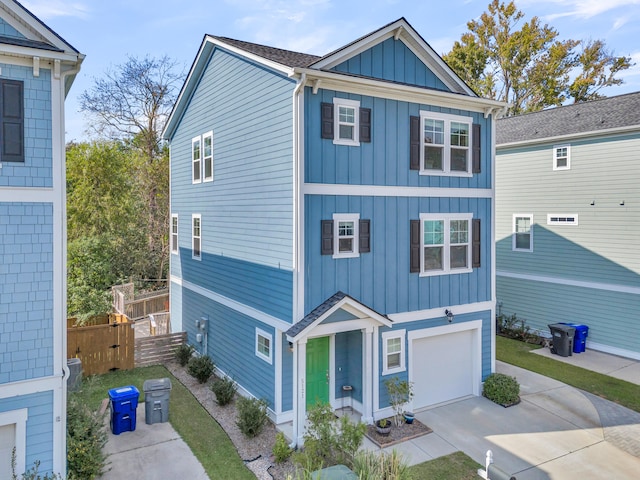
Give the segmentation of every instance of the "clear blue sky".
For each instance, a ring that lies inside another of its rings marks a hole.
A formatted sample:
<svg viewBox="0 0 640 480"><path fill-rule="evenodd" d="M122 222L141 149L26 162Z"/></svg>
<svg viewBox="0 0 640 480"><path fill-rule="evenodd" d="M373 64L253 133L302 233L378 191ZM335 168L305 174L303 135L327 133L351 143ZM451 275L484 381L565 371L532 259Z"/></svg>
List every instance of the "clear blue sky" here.
<svg viewBox="0 0 640 480"><path fill-rule="evenodd" d="M279 0L20 0L23 4L61 36L86 56L82 69L67 98L67 140L86 140L84 116L79 111L78 96L92 86L94 81L111 67L124 63L127 55L160 57L166 54L188 70L205 34L223 36L301 52L322 55L403 16L439 54L447 53L465 31L467 22L487 10L488 0ZM637 65L623 75L626 84L604 92L609 96L640 90L640 0L517 0L516 5L526 14L525 21L535 16L556 29L563 39L570 38L578 40L603 39L614 54L630 56Z"/></svg>

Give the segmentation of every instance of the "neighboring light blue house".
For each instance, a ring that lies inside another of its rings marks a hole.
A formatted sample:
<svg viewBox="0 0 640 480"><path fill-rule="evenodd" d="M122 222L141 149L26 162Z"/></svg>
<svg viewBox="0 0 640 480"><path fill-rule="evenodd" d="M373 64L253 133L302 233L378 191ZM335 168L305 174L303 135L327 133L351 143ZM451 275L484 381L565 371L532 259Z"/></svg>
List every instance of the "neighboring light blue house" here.
<svg viewBox="0 0 640 480"><path fill-rule="evenodd" d="M496 204L497 298L500 312L524 319L531 328L549 333L548 324L559 322L580 323L588 326L587 348L640 360L640 240L640 92L503 119L497 122Z"/></svg>
<svg viewBox="0 0 640 480"><path fill-rule="evenodd" d="M292 422L295 440L300 441L307 406L320 399L336 407L353 406L367 423L391 413L383 381L396 375L414 382L415 397L409 408L416 410L481 392L482 380L493 371L495 306L493 230L494 121L504 104L476 97L403 17L323 57L308 55L220 37L206 35L163 135L171 144L171 324L188 332L189 342L212 357L221 372L237 380L243 393L268 399L272 419L278 424Z"/></svg>
<svg viewBox="0 0 640 480"><path fill-rule="evenodd" d="M40 474L66 472L66 306L66 225L64 99L84 57L17 2L10 0L0 0L0 479L11 478L11 452L15 447L18 475L40 460Z"/></svg>

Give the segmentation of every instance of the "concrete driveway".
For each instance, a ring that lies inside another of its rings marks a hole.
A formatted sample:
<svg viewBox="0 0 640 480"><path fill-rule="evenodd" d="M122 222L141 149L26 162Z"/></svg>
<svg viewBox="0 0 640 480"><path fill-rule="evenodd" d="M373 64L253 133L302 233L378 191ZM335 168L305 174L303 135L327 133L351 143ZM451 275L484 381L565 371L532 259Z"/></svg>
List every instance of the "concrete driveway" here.
<svg viewBox="0 0 640 480"><path fill-rule="evenodd" d="M487 450L493 450L495 465L520 480L556 479L613 479L620 480L640 478L640 414L543 376L497 361L497 371L516 377L521 386L521 404L508 408L503 408L482 397L471 398L427 410L415 415L419 420L433 429L433 433L394 447L414 464L461 450L483 466Z"/></svg>

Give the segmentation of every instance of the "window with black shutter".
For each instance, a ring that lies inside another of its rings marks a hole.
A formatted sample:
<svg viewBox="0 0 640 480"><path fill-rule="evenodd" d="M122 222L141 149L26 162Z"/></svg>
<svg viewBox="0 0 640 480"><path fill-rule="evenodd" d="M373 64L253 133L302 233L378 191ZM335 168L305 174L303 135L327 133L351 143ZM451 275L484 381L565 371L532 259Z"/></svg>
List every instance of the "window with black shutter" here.
<svg viewBox="0 0 640 480"><path fill-rule="evenodd" d="M371 249L370 219L359 219L359 214L334 214L333 220L321 220L321 255L333 255L334 258L350 258L359 256L362 253L369 253Z"/></svg>
<svg viewBox="0 0 640 480"><path fill-rule="evenodd" d="M335 98L333 103L321 102L321 138L333 140L334 144L352 146L357 146L361 143L371 143L372 112L370 108L361 108L359 101L351 100L347 99Z"/></svg>
<svg viewBox="0 0 640 480"><path fill-rule="evenodd" d="M5 79L0 81L0 162L24 162L24 91L23 82Z"/></svg>

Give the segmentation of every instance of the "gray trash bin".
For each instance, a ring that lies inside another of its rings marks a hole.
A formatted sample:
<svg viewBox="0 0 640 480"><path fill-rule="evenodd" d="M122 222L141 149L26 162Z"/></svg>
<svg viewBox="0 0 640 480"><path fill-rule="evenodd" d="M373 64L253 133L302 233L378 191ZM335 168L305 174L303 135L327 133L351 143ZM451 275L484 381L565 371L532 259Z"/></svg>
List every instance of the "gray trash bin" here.
<svg viewBox="0 0 640 480"><path fill-rule="evenodd" d="M549 324L548 326L551 332L552 338L552 343L551 352L560 356L566 357L572 355L575 331L575 327L565 324L557 323L555 324Z"/></svg>
<svg viewBox="0 0 640 480"><path fill-rule="evenodd" d="M70 373L67 379L67 390L72 392L76 391L80 388L82 377L82 361L78 358L71 358L67 360L67 365Z"/></svg>
<svg viewBox="0 0 640 480"><path fill-rule="evenodd" d="M168 378L152 379L144 381L143 387L145 398L145 423L150 424L167 422L169 417L169 405L170 391L172 387L169 377Z"/></svg>

